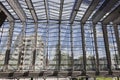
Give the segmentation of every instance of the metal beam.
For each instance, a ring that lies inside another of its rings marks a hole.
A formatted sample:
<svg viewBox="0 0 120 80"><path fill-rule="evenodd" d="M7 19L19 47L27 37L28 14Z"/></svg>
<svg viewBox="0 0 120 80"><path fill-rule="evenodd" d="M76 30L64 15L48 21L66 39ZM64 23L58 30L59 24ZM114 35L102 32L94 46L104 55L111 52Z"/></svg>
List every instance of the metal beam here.
<svg viewBox="0 0 120 80"><path fill-rule="evenodd" d="M81 24L81 31L82 43L83 56L83 74L87 75L86 74L86 55L85 42L85 35L84 28L84 24Z"/></svg>
<svg viewBox="0 0 120 80"><path fill-rule="evenodd" d="M59 23L58 30L59 30L58 35L58 45L56 47L58 50L57 55L56 55L58 60L56 61L57 63L57 70L60 71L61 63L61 30L60 25Z"/></svg>
<svg viewBox="0 0 120 80"><path fill-rule="evenodd" d="M93 23L95 23L95 24L99 21L100 21L101 18L103 18L103 16L111 10L112 7L113 9L114 5L120 0L105 0L104 2L98 10L99 11L95 11L97 12L93 15L92 20L93 18Z"/></svg>
<svg viewBox="0 0 120 80"><path fill-rule="evenodd" d="M96 30L96 26L97 25L93 24L93 28L94 40L95 49L96 55L96 75L99 75L99 58L98 49L97 45L98 47L97 42Z"/></svg>
<svg viewBox="0 0 120 80"><path fill-rule="evenodd" d="M35 10L33 6L33 4L31 0L25 0L27 4L28 8L30 11L34 20L34 22L37 22L38 20L37 16L35 12Z"/></svg>
<svg viewBox="0 0 120 80"><path fill-rule="evenodd" d="M48 10L48 0L44 0L45 11L46 13L47 23L49 21L49 17Z"/></svg>
<svg viewBox="0 0 120 80"><path fill-rule="evenodd" d="M60 72L52 71L26 71L28 72L22 71L18 71L12 72L6 71L8 72L0 72L0 78L6 78L7 80L7 78L11 79L20 78L32 78L30 77L36 78L47 77L45 78L57 77L61 78L70 77L81 77L79 76L84 77L96 77L95 71L89 71L85 72L88 74L86 75L82 75L82 71L72 71L74 72L68 71L58 71ZM100 74L97 76L101 76L106 77L107 74L107 77L115 77L120 76L120 71L113 71L113 75L108 75L108 72L106 71L100 71Z"/></svg>
<svg viewBox="0 0 120 80"><path fill-rule="evenodd" d="M108 74L111 74L112 75L111 60L110 52L109 48L109 44L107 32L107 25L103 24L102 23L102 28L104 41L105 48L107 61Z"/></svg>
<svg viewBox="0 0 120 80"><path fill-rule="evenodd" d="M59 15L59 24L61 24L62 13L63 9L64 0L60 0L60 8L59 12L60 10Z"/></svg>
<svg viewBox="0 0 120 80"><path fill-rule="evenodd" d="M118 18L118 17L120 14L120 5L116 7L105 19L104 18L102 22L105 24L107 24L112 21L113 21Z"/></svg>
<svg viewBox="0 0 120 80"><path fill-rule="evenodd" d="M24 44L25 35L25 31L26 23L24 22L21 24L23 25L22 28L22 32L20 36L21 40L22 38L21 42L22 46L20 46L20 49L18 61L18 70L20 70L21 72L22 69L24 56L25 45Z"/></svg>
<svg viewBox="0 0 120 80"><path fill-rule="evenodd" d="M58 55L57 53L58 60L58 64L57 62L58 66L57 64L57 70L60 71L61 63L61 30L60 25L61 27L61 21L63 8L64 0L61 0L60 3L60 8L59 12L60 10L59 15L59 22L58 31L59 29L58 36Z"/></svg>
<svg viewBox="0 0 120 80"><path fill-rule="evenodd" d="M8 66L9 60L11 49L12 40L14 27L14 22L10 22L10 26L8 36L9 34L7 41L7 46L6 44L7 48L5 55L4 68L5 71L8 70Z"/></svg>
<svg viewBox="0 0 120 80"><path fill-rule="evenodd" d="M33 57L32 60L33 58L32 63L32 69L35 70L35 65L36 53L37 41L37 33L38 27L38 23L35 23L35 30L34 34L35 32L34 40L35 40L33 53Z"/></svg>
<svg viewBox="0 0 120 80"><path fill-rule="evenodd" d="M114 28L114 32L116 40L117 46L118 54L117 58L118 56L118 67L120 64L119 65L120 57L120 39L119 32L118 25L114 24L113 26Z"/></svg>
<svg viewBox="0 0 120 80"><path fill-rule="evenodd" d="M24 21L26 20L26 16L19 2L17 1L19 0L7 0L7 1L9 4L13 9L19 17L21 21L25 22Z"/></svg>
<svg viewBox="0 0 120 80"><path fill-rule="evenodd" d="M118 18L113 21L113 24L118 24L116 25L120 24L120 16L118 16Z"/></svg>
<svg viewBox="0 0 120 80"><path fill-rule="evenodd" d="M7 15L7 19L11 22L12 21L14 21L14 18L11 14L0 1L0 9Z"/></svg>
<svg viewBox="0 0 120 80"><path fill-rule="evenodd" d="M75 18L79 10L79 8L82 2L82 0L75 0L75 1L72 12L70 18L70 24L73 24Z"/></svg>
<svg viewBox="0 0 120 80"><path fill-rule="evenodd" d="M74 66L74 59L73 46L73 26L71 24L70 29L70 37L71 49L71 69L73 72Z"/></svg>
<svg viewBox="0 0 120 80"><path fill-rule="evenodd" d="M83 16L81 20L81 24L82 22L84 24L90 16L94 10L95 10L97 6L100 1L101 0L92 0L92 1L90 5L87 10Z"/></svg>

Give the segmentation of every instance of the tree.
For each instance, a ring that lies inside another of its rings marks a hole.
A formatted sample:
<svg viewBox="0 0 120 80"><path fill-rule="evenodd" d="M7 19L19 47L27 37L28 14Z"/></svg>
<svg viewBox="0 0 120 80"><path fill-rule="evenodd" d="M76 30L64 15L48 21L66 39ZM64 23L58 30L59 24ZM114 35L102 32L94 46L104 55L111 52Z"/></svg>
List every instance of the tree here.
<svg viewBox="0 0 120 80"><path fill-rule="evenodd" d="M60 47L57 43L56 48L56 50L55 55L53 59L54 62L55 60L56 64L52 66L55 66L55 69L58 69L56 70L61 69L68 69L71 65L70 57L69 54L64 52L60 50Z"/></svg>

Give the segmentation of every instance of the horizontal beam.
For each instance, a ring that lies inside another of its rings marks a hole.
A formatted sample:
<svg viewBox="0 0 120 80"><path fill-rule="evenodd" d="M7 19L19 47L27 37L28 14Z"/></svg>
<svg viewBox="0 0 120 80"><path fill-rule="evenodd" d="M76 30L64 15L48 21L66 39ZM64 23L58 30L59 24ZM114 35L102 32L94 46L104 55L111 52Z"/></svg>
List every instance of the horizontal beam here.
<svg viewBox="0 0 120 80"><path fill-rule="evenodd" d="M35 9L34 8L31 0L25 0L27 4L28 8L30 11L35 22L37 22L38 21L37 16L35 12Z"/></svg>
<svg viewBox="0 0 120 80"><path fill-rule="evenodd" d="M93 23L95 23L96 24L99 20L100 22L101 17L102 19L104 15L105 17L105 14L109 12L119 0L105 0L104 2L98 10L99 11L95 11L97 12L93 15L92 20L93 18Z"/></svg>
<svg viewBox="0 0 120 80"><path fill-rule="evenodd" d="M29 78L34 77L32 78L37 77L57 77L62 78L71 76L72 77L79 77L77 76L86 77L92 77L101 76L105 77L103 76L107 77L105 76L110 77L115 77L120 76L120 71L113 71L113 75L108 75L108 71L100 71L100 74L98 75L97 76L95 71L88 71L87 70L86 75L83 75L81 71L71 71L73 72L69 71L41 71L39 72L35 71L37 72L32 71L28 71L24 72L25 71L19 71L21 72L15 71L17 72L0 72L0 78Z"/></svg>
<svg viewBox="0 0 120 80"><path fill-rule="evenodd" d="M102 22L104 23L102 24L107 24L112 21L116 19L117 19L120 14L120 5L114 9L105 19L104 18Z"/></svg>
<svg viewBox="0 0 120 80"><path fill-rule="evenodd" d="M113 21L113 24L118 24L116 25L120 24L120 16L119 14L118 18Z"/></svg>
<svg viewBox="0 0 120 80"><path fill-rule="evenodd" d="M87 10L83 16L81 20L82 23L85 23L92 13L96 8L96 7L100 1L101 0L93 0Z"/></svg>
<svg viewBox="0 0 120 80"><path fill-rule="evenodd" d="M59 23L61 23L61 21L63 9L64 0L60 0L60 4L59 17Z"/></svg>
<svg viewBox="0 0 120 80"><path fill-rule="evenodd" d="M8 20L10 21L14 21L14 18L11 14L0 1L0 8L6 15Z"/></svg>
<svg viewBox="0 0 120 80"><path fill-rule="evenodd" d="M46 15L47 22L49 22L49 18L48 7L48 0L44 0L44 3Z"/></svg>
<svg viewBox="0 0 120 80"><path fill-rule="evenodd" d="M9 4L13 9L16 13L20 19L21 21L25 21L26 20L26 16L19 2L17 1L19 0L7 0L7 1Z"/></svg>
<svg viewBox="0 0 120 80"><path fill-rule="evenodd" d="M82 0L75 0L75 1L72 12L70 18L70 24L74 24L73 23L78 11L79 11L79 8L82 2Z"/></svg>

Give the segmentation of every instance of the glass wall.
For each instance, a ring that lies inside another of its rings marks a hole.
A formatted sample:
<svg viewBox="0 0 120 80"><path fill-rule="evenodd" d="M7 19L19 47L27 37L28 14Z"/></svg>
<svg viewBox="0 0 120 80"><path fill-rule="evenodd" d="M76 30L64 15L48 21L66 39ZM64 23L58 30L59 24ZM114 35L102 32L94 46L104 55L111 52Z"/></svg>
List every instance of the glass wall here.
<svg viewBox="0 0 120 80"><path fill-rule="evenodd" d="M13 32L13 36L9 35L9 30L10 32L12 26L7 22L4 23L0 29L0 68L2 71L4 64L6 51L8 48L8 41L11 36L12 38L12 42L10 48L10 54L8 60L9 60L8 65L8 70L37 70L35 71L42 70L59 70L57 69L64 70L68 70L72 69L76 71L82 71L83 67L84 60L83 59L82 40L81 27L82 27L79 22L77 24L77 22L72 25L68 24L63 24L47 23L49 24L39 22L37 23L33 23L29 21L26 22L28 23L21 23L15 22ZM93 71L97 70L96 69L96 55L94 39L93 24L89 21L83 26L84 28L85 41L86 61L86 70ZM107 33L108 37L109 47L111 58L112 65L111 65L113 70L116 70L120 68L120 62L118 54L118 46L116 42L116 40L114 28L112 25L108 25L107 28ZM106 56L105 45L103 36L102 25L103 24L99 23L95 26L96 34L96 40L99 58L99 62L100 70L107 70L107 60ZM118 26L118 31L120 35L120 26Z"/></svg>

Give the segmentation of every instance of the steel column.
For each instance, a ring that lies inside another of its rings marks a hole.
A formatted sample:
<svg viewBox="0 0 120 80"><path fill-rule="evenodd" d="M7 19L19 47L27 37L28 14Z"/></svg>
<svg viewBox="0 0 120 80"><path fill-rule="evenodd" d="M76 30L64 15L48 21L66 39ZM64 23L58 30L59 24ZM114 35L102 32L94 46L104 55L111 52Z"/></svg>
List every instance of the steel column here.
<svg viewBox="0 0 120 80"><path fill-rule="evenodd" d="M118 25L114 24L113 27L114 27L114 31L116 40L118 53L118 63L120 63L120 38L119 40L120 35L119 37ZM119 66L120 64L118 65L116 66Z"/></svg>
<svg viewBox="0 0 120 80"><path fill-rule="evenodd" d="M81 32L82 40L82 44L83 56L83 75L86 75L86 55L85 42L85 35L84 28L84 24L81 24Z"/></svg>
<svg viewBox="0 0 120 80"><path fill-rule="evenodd" d="M99 57L97 44L97 39L96 30L96 26L97 25L93 24L93 31L94 39L94 43L96 55L96 75L100 74L99 73Z"/></svg>
<svg viewBox="0 0 120 80"><path fill-rule="evenodd" d="M71 24L70 29L70 38L71 42L70 40L71 44L71 68L73 71L74 67L74 59L73 46L73 26Z"/></svg>
<svg viewBox="0 0 120 80"><path fill-rule="evenodd" d="M36 49L37 45L36 47L37 43L37 35L38 23L35 23L35 33L34 40L35 40L34 47L33 54L32 67L33 71L35 69L35 65L36 53Z"/></svg>
<svg viewBox="0 0 120 80"><path fill-rule="evenodd" d="M23 65L24 53L24 49L25 45L24 44L25 32L25 27L26 23L24 22L22 22L23 27L22 28L22 33L21 38L22 38L21 42L22 46L20 46L20 50L18 60L18 70L22 70Z"/></svg>
<svg viewBox="0 0 120 80"><path fill-rule="evenodd" d="M107 25L106 24L102 24L102 28L104 41L105 48L107 61L108 74L112 75L110 74L112 74L111 65L111 59L109 47L108 37L107 32Z"/></svg>
<svg viewBox="0 0 120 80"><path fill-rule="evenodd" d="M6 44L7 48L5 55L4 68L4 70L7 70L8 68L9 59L11 48L12 40L14 27L14 22L10 22L10 26L8 34L7 45Z"/></svg>
<svg viewBox="0 0 120 80"><path fill-rule="evenodd" d="M60 38L61 34L61 30L60 25L59 23L59 27L58 30L59 28L58 39L58 55L57 53L58 61L57 65L58 63L57 67L57 70L60 71L61 63L61 36Z"/></svg>

